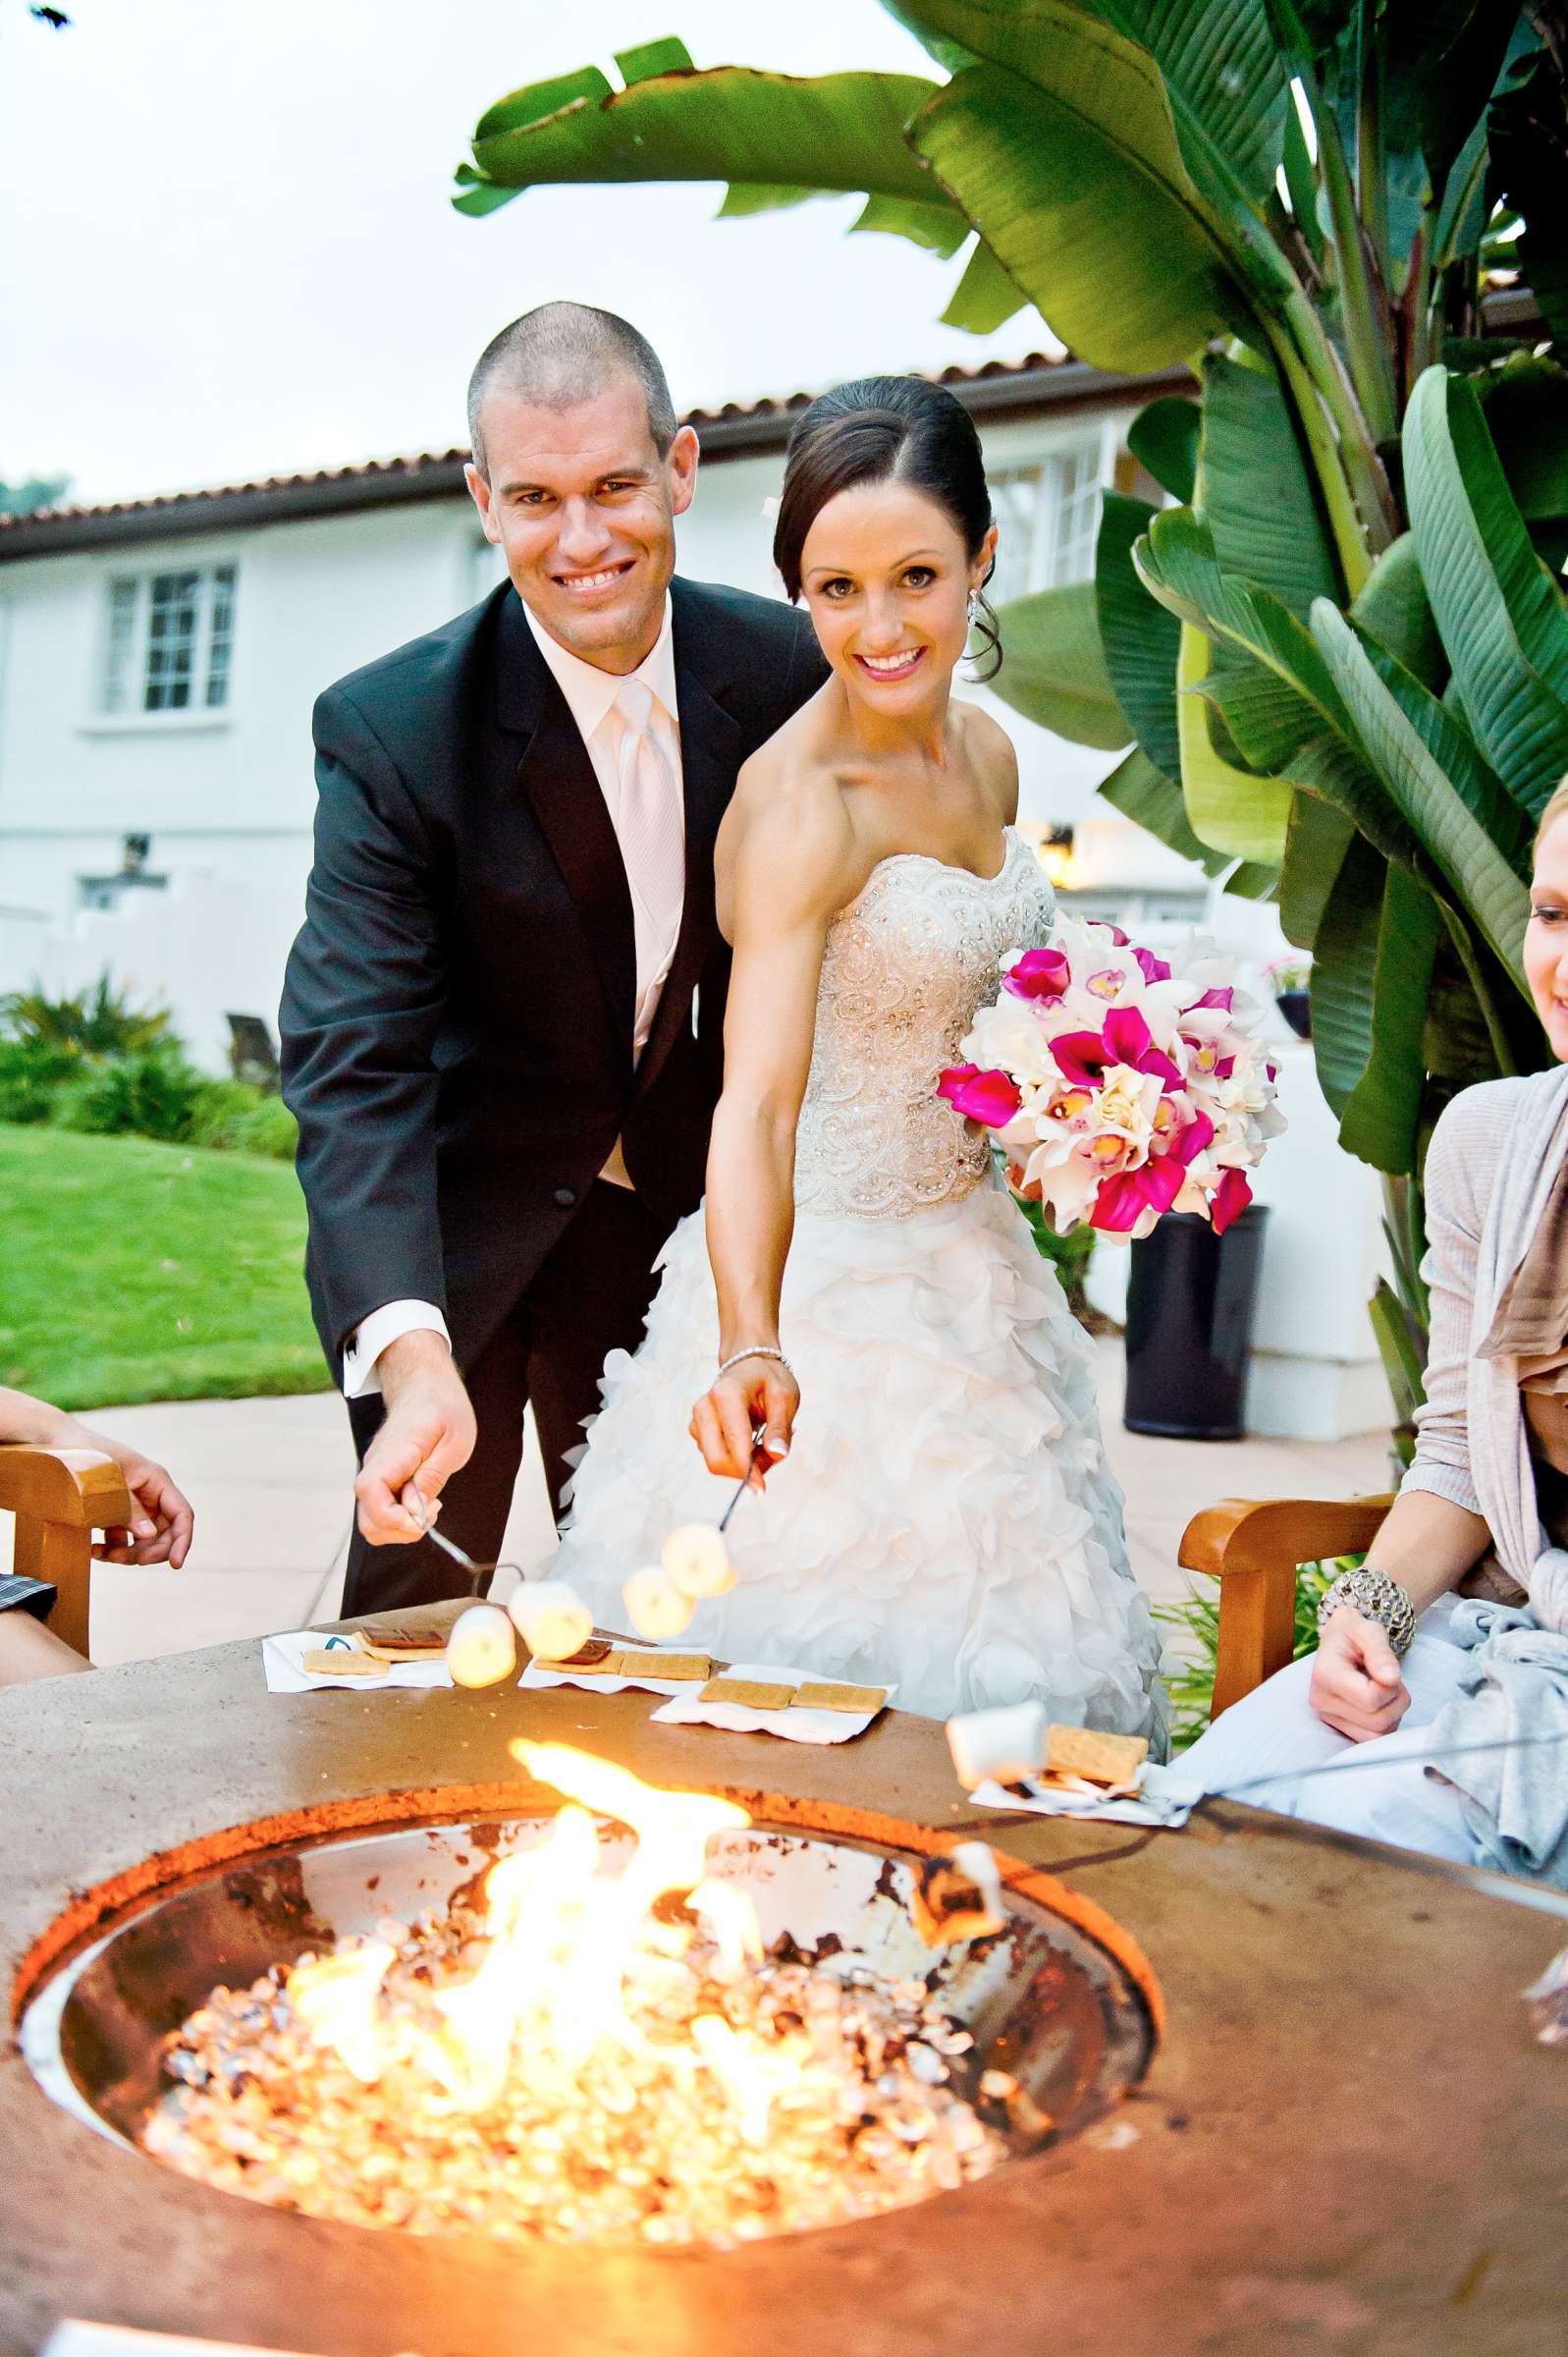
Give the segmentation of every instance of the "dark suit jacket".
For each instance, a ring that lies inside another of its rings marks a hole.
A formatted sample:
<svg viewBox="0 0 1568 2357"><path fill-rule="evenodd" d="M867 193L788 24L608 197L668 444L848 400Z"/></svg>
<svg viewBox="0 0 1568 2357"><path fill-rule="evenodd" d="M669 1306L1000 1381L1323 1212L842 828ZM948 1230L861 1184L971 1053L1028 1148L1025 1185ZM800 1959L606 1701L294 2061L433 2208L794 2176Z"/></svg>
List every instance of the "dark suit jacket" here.
<svg viewBox="0 0 1568 2357"><path fill-rule="evenodd" d="M676 578L671 592L685 801L687 870L683 924L648 1044L633 1070L634 945L630 894L610 818L584 744L509 583L471 611L329 687L314 709L319 803L306 918L289 961L281 1013L284 1093L300 1125L298 1169L309 1211L308 1280L318 1332L336 1373L344 1342L369 1312L393 1298L421 1297L445 1310L460 1364L469 1365L531 1280L621 1135L630 1177L666 1231L700 1201L711 1120L722 1077L722 1026L729 959L714 917L713 844L740 765L817 687L825 672L805 617L777 601Z"/></svg>

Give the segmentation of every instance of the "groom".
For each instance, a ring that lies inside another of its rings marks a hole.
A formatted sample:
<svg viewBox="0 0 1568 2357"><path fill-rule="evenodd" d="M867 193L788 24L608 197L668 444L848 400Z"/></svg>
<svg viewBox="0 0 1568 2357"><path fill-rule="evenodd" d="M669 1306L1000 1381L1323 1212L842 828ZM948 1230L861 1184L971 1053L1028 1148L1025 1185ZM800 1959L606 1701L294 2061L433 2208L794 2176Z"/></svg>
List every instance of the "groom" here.
<svg viewBox="0 0 1568 2357"><path fill-rule="evenodd" d="M411 1490L443 1501L442 1530L484 1563L500 1550L531 1398L556 1510L608 1350L638 1344L662 1241L701 1197L712 1112L720 1089L727 958L713 906L713 842L740 766L826 676L807 622L783 603L675 577L675 521L694 496L698 441L676 421L662 365L643 336L613 313L551 302L514 321L482 354L469 386L470 492L511 579L476 608L328 688L314 711L319 808L305 921L289 961L281 1014L285 1098L299 1121L298 1169L309 1211L307 1278L321 1343L342 1380L361 1466L343 1610L350 1616L461 1593L456 1566L419 1534Z"/></svg>

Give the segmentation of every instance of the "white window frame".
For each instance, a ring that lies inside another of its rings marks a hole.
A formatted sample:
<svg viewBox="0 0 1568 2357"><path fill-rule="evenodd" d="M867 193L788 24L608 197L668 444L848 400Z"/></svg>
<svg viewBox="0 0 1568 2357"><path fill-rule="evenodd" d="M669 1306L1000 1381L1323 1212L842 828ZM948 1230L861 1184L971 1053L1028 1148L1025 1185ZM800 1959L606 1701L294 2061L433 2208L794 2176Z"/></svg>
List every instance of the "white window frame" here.
<svg viewBox="0 0 1568 2357"><path fill-rule="evenodd" d="M1033 481L1037 494L1029 528L1029 547L1021 563L1006 547L1007 520L1000 518L1004 541L998 555L1008 578L993 592L994 599L1016 597L1093 577L1093 535L1078 562L1072 562L1072 547L1062 539L1067 495L1065 479L1068 465L1077 460L1091 466L1098 528L1099 497L1113 484L1119 438L1115 419L1108 417L1099 425L1030 456L993 465L989 471L994 492L1003 485Z"/></svg>
<svg viewBox="0 0 1568 2357"><path fill-rule="evenodd" d="M91 713L82 726L92 733L186 731L228 727L234 719L238 611L241 568L237 555L210 551L193 560L173 559L112 568L102 583L101 623L97 636ZM199 582L190 672L191 700L186 704L146 707L154 587L161 578L194 575ZM226 574L230 613L222 702L209 704L220 577ZM112 673L117 594L126 583L135 590L130 630L121 660ZM118 675L124 685L125 700L117 706L109 702Z"/></svg>

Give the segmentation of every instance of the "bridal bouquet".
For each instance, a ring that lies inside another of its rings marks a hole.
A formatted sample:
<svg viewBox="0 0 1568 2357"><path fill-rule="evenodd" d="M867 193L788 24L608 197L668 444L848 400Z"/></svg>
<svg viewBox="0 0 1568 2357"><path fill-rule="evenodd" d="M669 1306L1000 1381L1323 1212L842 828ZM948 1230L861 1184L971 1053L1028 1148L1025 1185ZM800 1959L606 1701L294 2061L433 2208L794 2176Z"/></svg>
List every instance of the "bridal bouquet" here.
<svg viewBox="0 0 1568 2357"><path fill-rule="evenodd" d="M1064 1235L1085 1221L1105 1233L1146 1236L1165 1211L1199 1212L1221 1233L1252 1198L1246 1175L1285 1124L1275 1105L1275 1067L1248 1025L1253 1006L1239 997L1212 944L1193 941L1176 969L1109 924L1058 917L1049 946L1009 958L997 1001L981 1010L960 1050L969 1061L944 1071L939 1094L995 1133L1016 1191L1039 1202L1054 1232Z"/></svg>

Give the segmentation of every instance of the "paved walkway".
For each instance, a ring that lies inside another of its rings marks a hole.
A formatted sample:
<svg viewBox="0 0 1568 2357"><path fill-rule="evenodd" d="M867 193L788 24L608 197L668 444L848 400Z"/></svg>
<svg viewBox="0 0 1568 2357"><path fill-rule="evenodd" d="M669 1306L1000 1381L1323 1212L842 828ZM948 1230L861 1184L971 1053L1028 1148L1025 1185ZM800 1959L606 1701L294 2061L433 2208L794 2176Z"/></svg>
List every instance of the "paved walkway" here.
<svg viewBox="0 0 1568 2357"><path fill-rule="evenodd" d="M334 1617L351 1513L352 1459L344 1410L334 1394L294 1398L150 1405L103 1411L87 1419L135 1441L168 1465L196 1506L196 1546L185 1571L103 1566L94 1581L92 1650L100 1664L141 1659ZM1349 1497L1387 1487L1386 1438L1377 1432L1330 1444L1251 1439L1235 1444L1157 1440L1127 1433L1120 1422L1122 1367L1118 1342L1101 1343L1101 1402L1109 1455L1127 1496L1127 1533L1133 1570L1156 1601L1180 1595L1184 1580L1174 1562L1177 1542L1191 1513L1226 1495ZM505 1553L523 1562L537 1560L550 1543L551 1528L539 1458L531 1444L521 1472ZM0 1559L9 1555L9 1530L0 1532Z"/></svg>

